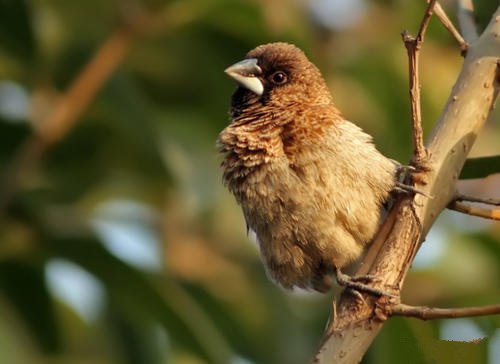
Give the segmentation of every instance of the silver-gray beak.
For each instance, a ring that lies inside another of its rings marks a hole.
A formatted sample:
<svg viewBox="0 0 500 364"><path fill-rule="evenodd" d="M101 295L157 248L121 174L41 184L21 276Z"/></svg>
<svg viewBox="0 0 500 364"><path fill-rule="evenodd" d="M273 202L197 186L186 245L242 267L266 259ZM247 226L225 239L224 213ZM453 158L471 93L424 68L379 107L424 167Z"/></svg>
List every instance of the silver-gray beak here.
<svg viewBox="0 0 500 364"><path fill-rule="evenodd" d="M263 94L264 90L264 86L258 76L262 74L262 70L257 63L257 59L253 58L249 58L239 62L227 68L224 72L232 78L241 86L246 88L259 96Z"/></svg>

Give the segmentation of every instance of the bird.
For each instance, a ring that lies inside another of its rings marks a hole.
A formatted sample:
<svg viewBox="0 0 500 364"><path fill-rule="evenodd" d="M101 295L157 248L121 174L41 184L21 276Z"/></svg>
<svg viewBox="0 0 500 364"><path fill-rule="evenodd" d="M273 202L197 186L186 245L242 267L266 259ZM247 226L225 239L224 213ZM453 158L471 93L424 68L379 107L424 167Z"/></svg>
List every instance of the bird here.
<svg viewBox="0 0 500 364"><path fill-rule="evenodd" d="M245 58L226 69L225 73L238 84L231 98L229 115L231 122L218 134L217 143L221 158L222 180L242 209L248 231L255 233L263 263L271 280L286 289L302 289L326 292L330 290L336 277L338 282L355 282L342 271L356 263L369 245L381 224L392 191L397 185L398 163L376 150L372 137L355 124L347 120L336 106L329 88L319 70L296 45L281 42L260 45L248 52Z"/></svg>

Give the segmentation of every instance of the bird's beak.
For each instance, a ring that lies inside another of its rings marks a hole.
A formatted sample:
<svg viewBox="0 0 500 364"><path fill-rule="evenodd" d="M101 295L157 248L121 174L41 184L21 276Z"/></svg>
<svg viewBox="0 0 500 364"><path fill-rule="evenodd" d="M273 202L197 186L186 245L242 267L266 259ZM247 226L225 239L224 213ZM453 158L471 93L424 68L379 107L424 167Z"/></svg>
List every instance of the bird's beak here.
<svg viewBox="0 0 500 364"><path fill-rule="evenodd" d="M249 90L258 95L262 95L264 91L264 87L261 81L258 76L262 74L262 70L257 63L257 59L253 58L249 58L239 62L227 68L224 72L232 78L241 86Z"/></svg>

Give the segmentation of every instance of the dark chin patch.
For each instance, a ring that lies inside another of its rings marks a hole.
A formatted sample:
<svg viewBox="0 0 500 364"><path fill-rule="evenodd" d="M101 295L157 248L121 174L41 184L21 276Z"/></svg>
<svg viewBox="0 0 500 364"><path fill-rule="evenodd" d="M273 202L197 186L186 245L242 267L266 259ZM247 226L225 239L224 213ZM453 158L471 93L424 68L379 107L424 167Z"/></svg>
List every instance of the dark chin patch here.
<svg viewBox="0 0 500 364"><path fill-rule="evenodd" d="M251 91L243 87L238 87L233 94L231 98L231 113L233 117L238 116L245 109L249 106L259 101L260 96L257 95Z"/></svg>

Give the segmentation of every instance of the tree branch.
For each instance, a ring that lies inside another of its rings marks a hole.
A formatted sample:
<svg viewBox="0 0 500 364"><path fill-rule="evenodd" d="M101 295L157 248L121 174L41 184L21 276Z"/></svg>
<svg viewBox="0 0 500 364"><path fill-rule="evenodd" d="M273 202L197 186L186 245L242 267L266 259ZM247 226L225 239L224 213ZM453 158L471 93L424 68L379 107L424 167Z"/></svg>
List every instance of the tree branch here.
<svg viewBox="0 0 500 364"><path fill-rule="evenodd" d="M482 198L460 194L455 195L455 201L465 201L474 202L492 205L499 206L500 206L500 199L488 198Z"/></svg>
<svg viewBox="0 0 500 364"><path fill-rule="evenodd" d="M470 43L474 41L478 38L478 34L474 16L474 9L473 5L472 0L457 0L457 15L460 26L463 36L468 43Z"/></svg>
<svg viewBox="0 0 500 364"><path fill-rule="evenodd" d="M422 306L413 306L402 304L397 304L388 309L387 313L392 316L401 316L412 317L424 320L468 317L492 315L495 314L500 314L500 305L495 305L461 308L434 308Z"/></svg>
<svg viewBox="0 0 500 364"><path fill-rule="evenodd" d="M417 37L412 37L406 30L401 34L408 54L409 64L410 85L409 89L410 95L411 110L412 130L412 137L414 149L413 165L416 167L417 171L422 171L426 170L427 153L423 141L423 136L421 112L420 93L419 68L419 52L436 2L436 0L430 0L423 18Z"/></svg>
<svg viewBox="0 0 500 364"><path fill-rule="evenodd" d="M443 25L453 36L459 44L461 49L461 52L464 56L468 46L468 44L454 25L451 21L442 7L438 1L434 7L434 11L436 15L439 19ZM427 0L428 3L431 0Z"/></svg>
<svg viewBox="0 0 500 364"><path fill-rule="evenodd" d="M426 172L427 184L421 187L424 193L434 197L430 199L418 194L411 198L407 197L397 201L377 237L367 253L365 260L356 274L360 275L366 272L379 278L373 286L398 294L419 245L441 211L446 207L456 194L456 182L466 158L478 134L491 111L499 91L499 80L498 60L500 56L500 8L498 8L488 26L480 37L470 44L463 66L440 117L426 144L429 155L429 171ZM343 293L337 307L335 320L330 321L319 349L314 359L314 363L359 363L364 354L381 328L387 317L380 313L377 307L385 307L398 304L397 300L387 297L376 298L362 293L365 303L358 302L353 296ZM379 247L381 251L373 251Z"/></svg>
<svg viewBox="0 0 500 364"><path fill-rule="evenodd" d="M477 207L479 206L473 206L469 204L463 202L453 201L446 207L449 209L462 213L469 215L474 216L480 217L493 220L500 220L500 209L490 208L492 209Z"/></svg>

